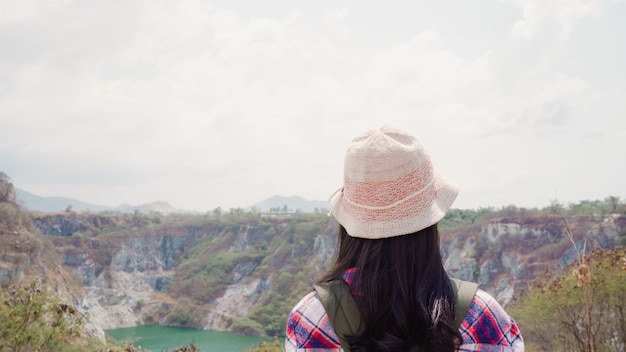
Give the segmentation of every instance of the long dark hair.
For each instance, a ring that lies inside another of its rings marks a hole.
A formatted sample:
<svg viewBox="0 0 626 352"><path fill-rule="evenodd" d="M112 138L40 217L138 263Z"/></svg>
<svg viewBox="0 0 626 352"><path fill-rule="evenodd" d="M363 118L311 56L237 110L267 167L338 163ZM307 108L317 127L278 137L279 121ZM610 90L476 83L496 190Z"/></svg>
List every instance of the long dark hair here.
<svg viewBox="0 0 626 352"><path fill-rule="evenodd" d="M453 351L455 347L455 339L461 338L454 321L455 302L453 289L443 265L439 247L439 234L436 224L415 233L383 239L363 239L349 236L342 225L339 229L339 248L335 265L321 278L320 283L342 278L345 271L351 268L356 268L351 287L358 294L354 296L367 328L361 336L353 336L347 338L352 348L359 348L363 351L407 351L418 344L425 351Z"/></svg>

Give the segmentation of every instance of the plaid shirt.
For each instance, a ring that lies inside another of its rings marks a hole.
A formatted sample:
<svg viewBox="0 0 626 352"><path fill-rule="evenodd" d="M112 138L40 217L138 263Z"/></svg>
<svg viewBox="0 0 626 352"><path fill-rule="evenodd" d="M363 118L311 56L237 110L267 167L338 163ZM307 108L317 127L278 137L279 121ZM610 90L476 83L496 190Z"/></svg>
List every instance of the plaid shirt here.
<svg viewBox="0 0 626 352"><path fill-rule="evenodd" d="M479 289L472 302L465 318L459 329L462 335L463 343L457 347L457 351L524 351L524 343L517 324L504 310L493 297ZM289 316L286 329L285 352L327 352L342 351L339 340L332 327L317 293L313 291L307 295L294 307ZM344 279L350 283L352 272L344 274Z"/></svg>

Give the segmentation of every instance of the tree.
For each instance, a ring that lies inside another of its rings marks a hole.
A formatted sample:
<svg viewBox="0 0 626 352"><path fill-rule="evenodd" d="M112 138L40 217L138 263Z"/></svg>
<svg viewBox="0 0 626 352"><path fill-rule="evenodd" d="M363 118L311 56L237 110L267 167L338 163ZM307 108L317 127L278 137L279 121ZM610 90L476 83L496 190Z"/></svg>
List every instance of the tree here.
<svg viewBox="0 0 626 352"><path fill-rule="evenodd" d="M556 198L550 200L550 204L549 208L552 214L560 214L563 210L563 206Z"/></svg>
<svg viewBox="0 0 626 352"><path fill-rule="evenodd" d="M45 352L81 352L85 351L104 352L148 352L136 347L131 341L109 341L105 343L87 336L83 329L85 317L74 306L64 303L51 293L46 291L38 281L34 281L30 285L21 287L9 292L5 290L0 291L0 352L28 352L32 351ZM199 351L193 343L188 346L184 345L174 351L180 352L195 352Z"/></svg>
<svg viewBox="0 0 626 352"><path fill-rule="evenodd" d="M20 288L10 295L4 294L0 295L0 351L59 351L80 350L80 335L83 318L76 308L60 301L48 295L46 291L40 288L38 282L34 282L29 286Z"/></svg>
<svg viewBox="0 0 626 352"><path fill-rule="evenodd" d="M626 247L619 247L612 251L598 250L591 253L569 269L572 275L566 273L558 274L546 273L545 277L532 283L528 292L520 298L512 310L512 314L517 320L526 341L526 351L582 351L591 352L600 351L617 352L626 350Z"/></svg>
<svg viewBox="0 0 626 352"><path fill-rule="evenodd" d="M610 196L606 198L605 197L605 201L611 206L611 210L614 214L615 213L617 212L617 208L620 203L620 197L614 196Z"/></svg>

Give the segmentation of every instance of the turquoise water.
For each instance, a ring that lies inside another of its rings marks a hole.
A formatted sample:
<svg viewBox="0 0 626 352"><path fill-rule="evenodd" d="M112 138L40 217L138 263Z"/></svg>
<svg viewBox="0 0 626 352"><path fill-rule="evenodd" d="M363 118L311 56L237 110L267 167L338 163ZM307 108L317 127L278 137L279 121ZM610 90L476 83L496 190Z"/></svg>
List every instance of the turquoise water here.
<svg viewBox="0 0 626 352"><path fill-rule="evenodd" d="M250 348L258 346L260 342L273 340L273 338L248 336L226 332L220 332L216 331L160 326L137 326L135 327L104 330L107 335L121 341L130 340L134 341L136 347L150 350L152 352L170 351L183 345L193 343L199 348L201 352L243 352Z"/></svg>

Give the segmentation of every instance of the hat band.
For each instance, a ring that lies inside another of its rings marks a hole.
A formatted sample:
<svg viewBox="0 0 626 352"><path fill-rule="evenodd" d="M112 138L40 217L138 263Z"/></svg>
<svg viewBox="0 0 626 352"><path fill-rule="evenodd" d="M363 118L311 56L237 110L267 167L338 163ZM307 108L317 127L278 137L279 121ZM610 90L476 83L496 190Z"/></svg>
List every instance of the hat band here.
<svg viewBox="0 0 626 352"><path fill-rule="evenodd" d="M360 204L355 202L348 198L344 191L343 193L344 200L353 206L362 208L370 210L381 210L393 208L402 203L417 196L425 191L431 187L435 181L435 177L433 177L428 184L427 184L421 189L417 191L412 193L401 199L390 204L381 206L372 206ZM337 191L342 191L341 189Z"/></svg>

